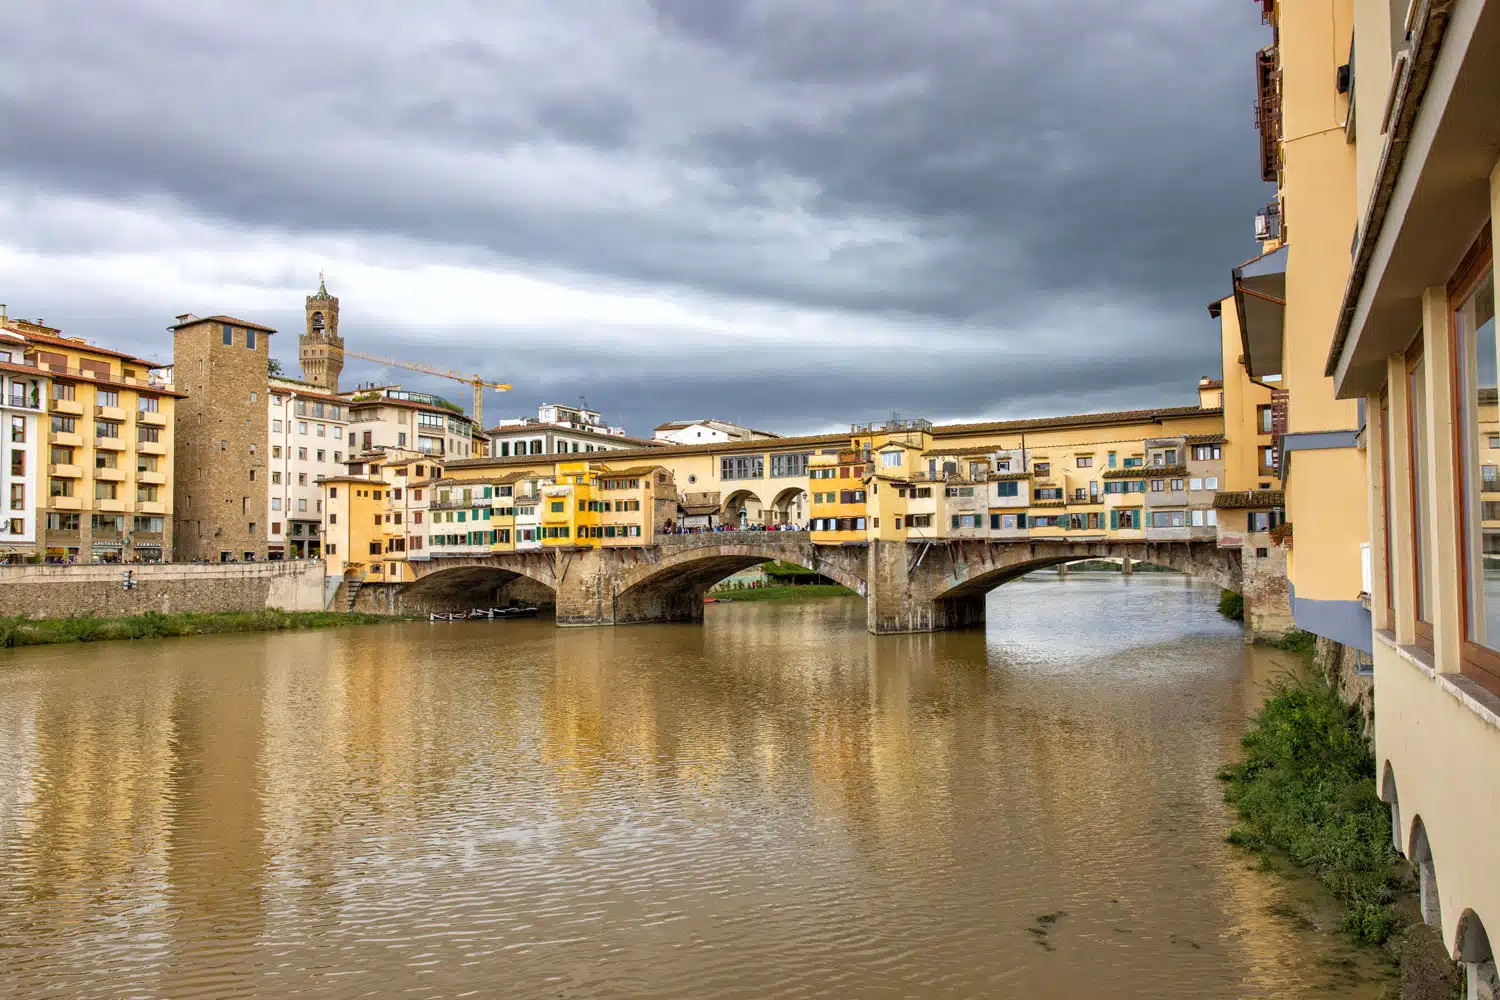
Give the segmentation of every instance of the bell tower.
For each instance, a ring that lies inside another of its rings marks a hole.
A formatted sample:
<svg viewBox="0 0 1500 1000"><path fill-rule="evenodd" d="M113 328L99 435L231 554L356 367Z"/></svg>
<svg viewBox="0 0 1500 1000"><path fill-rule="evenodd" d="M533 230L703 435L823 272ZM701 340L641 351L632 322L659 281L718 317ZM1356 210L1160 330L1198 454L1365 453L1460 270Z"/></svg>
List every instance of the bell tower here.
<svg viewBox="0 0 1500 1000"><path fill-rule="evenodd" d="M306 324L304 334L299 338L300 360L303 380L316 385L331 393L337 393L339 377L343 366L343 339L338 335L339 312L339 299L328 293L321 271L319 291L306 298Z"/></svg>

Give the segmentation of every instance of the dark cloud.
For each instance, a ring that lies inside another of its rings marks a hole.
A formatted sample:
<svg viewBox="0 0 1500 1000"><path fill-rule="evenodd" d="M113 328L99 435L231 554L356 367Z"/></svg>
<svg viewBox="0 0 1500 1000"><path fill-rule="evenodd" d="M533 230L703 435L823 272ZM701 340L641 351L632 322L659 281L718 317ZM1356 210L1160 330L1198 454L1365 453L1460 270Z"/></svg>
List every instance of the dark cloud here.
<svg viewBox="0 0 1500 1000"><path fill-rule="evenodd" d="M33 264L0 268L11 307L144 350L179 310L247 312L247 290L288 289L265 314L292 331L307 277L293 265L322 252L341 267L431 265L537 277L562 287L691 302L720 321L695 332L643 330L604 310L586 319L542 321L522 331L500 320L488 336L439 309L422 330L425 358L505 373L518 385L508 409L585 394L639 431L669 417L714 413L785 431L844 423L889 411L964 417L1191 402L1193 377L1217 370L1217 341L1201 305L1222 293L1228 267L1251 254L1249 215L1263 197L1250 118L1251 54L1264 40L1255 7L1194 0L1150 5L962 2L813 4L788 0L574 0L546 5L437 0L414 8L285 2L112 5L95 0L8 4L0 16L11 59L0 85L0 201L27 224L0 233L0 252ZM150 287L116 309L107 273L51 281L47 260L104 259L123 250L196 265L222 259L217 278L189 283L203 303L164 283L151 314L139 315ZM160 229L87 228L55 205L115 205L160 222ZM400 355L413 331L379 320L357 330L364 348ZM794 344L766 333L779 319L808 335ZM856 333L866 323L884 335L876 346L860 346ZM752 312L758 334L724 331Z"/></svg>

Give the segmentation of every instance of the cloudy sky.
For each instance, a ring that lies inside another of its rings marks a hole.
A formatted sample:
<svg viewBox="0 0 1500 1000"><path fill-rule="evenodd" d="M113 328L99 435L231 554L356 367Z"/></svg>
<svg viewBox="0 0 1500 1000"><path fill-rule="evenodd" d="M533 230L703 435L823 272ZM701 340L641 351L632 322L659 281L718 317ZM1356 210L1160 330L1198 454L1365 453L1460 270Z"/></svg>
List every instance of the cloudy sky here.
<svg viewBox="0 0 1500 1000"><path fill-rule="evenodd" d="M483 373L515 384L508 397L487 397L487 418L581 397L637 434L673 417L719 416L791 434L900 413L947 421L1191 403L1196 376L1218 371L1217 335L1203 305L1226 291L1230 267L1253 254L1252 214L1270 195L1259 179L1252 115L1253 53L1268 37L1250 0L1072 0L425 0L421 3L12 0L0 6L0 298L11 311L111 345L170 361L167 325L180 312L235 314L282 329L272 349L294 372L303 301L325 269L349 347ZM397 376L370 363L350 362L345 383ZM467 396L443 380L398 375L410 387Z"/></svg>

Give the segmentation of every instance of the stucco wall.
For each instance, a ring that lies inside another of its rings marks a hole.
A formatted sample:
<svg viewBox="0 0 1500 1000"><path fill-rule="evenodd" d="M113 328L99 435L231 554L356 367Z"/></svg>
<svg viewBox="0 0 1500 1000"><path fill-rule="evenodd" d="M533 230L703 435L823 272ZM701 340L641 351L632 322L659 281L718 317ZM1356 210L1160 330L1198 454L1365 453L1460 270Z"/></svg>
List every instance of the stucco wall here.
<svg viewBox="0 0 1500 1000"><path fill-rule="evenodd" d="M319 560L287 563L48 566L0 566L0 614L39 618L89 614L111 616L156 612L263 610L270 607L300 611L322 611L323 566ZM122 583L125 572L130 571L136 587L127 591Z"/></svg>

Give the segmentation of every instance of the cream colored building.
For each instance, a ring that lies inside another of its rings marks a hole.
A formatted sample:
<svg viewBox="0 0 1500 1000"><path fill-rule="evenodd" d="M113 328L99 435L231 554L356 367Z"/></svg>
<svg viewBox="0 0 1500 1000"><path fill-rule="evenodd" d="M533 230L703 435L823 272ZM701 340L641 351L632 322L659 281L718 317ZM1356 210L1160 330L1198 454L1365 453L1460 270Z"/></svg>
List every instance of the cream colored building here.
<svg viewBox="0 0 1500 1000"><path fill-rule="evenodd" d="M1494 295L1494 225L1500 211L1500 5L1491 0L1401 4L1379 0L1274 6L1281 47L1285 211L1291 220L1285 292L1288 417L1286 481L1297 597L1359 604L1373 619L1374 731L1380 795L1391 805L1395 843L1420 872L1422 914L1468 971L1470 998L1500 996L1493 943L1500 921L1500 551L1495 464L1497 340ZM1350 550L1367 537L1370 554L1361 574ZM1337 65L1352 50L1357 63Z"/></svg>
<svg viewBox="0 0 1500 1000"><path fill-rule="evenodd" d="M268 557L276 560L320 557L323 495L318 480L344 471L348 401L310 384L272 376L267 395L269 439L267 445Z"/></svg>

